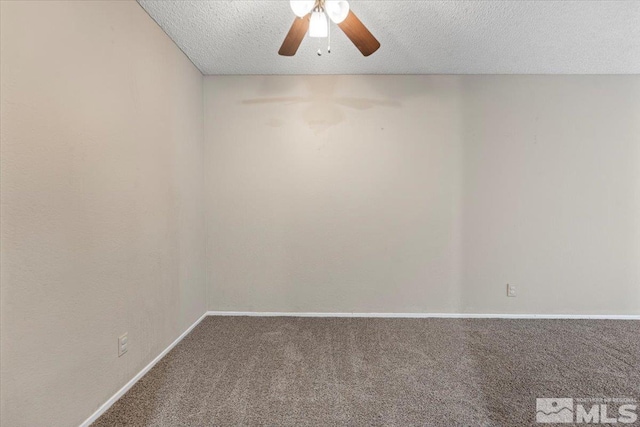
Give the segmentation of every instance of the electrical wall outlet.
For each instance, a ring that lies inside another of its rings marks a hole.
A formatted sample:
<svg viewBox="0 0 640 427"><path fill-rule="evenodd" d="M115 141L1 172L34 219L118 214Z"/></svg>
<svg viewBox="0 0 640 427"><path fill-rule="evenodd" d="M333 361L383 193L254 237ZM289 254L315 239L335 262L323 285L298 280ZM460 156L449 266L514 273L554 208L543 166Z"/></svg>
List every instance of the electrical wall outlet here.
<svg viewBox="0 0 640 427"><path fill-rule="evenodd" d="M125 333L119 337L118 340L118 357L119 357L125 354L128 350L128 333Z"/></svg>
<svg viewBox="0 0 640 427"><path fill-rule="evenodd" d="M516 289L515 285L511 284L507 284L507 296L510 297L516 297L517 293L516 294Z"/></svg>

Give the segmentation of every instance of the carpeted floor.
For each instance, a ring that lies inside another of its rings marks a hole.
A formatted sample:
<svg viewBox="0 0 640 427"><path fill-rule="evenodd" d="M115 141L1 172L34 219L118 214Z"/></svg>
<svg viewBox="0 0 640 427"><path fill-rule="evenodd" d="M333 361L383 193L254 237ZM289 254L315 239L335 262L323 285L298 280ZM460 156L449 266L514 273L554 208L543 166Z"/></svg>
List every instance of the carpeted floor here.
<svg viewBox="0 0 640 427"><path fill-rule="evenodd" d="M392 426L535 426L536 397L640 397L640 321L580 320L404 319L208 317L93 425L98 426L207 426L254 425L285 426L387 425Z"/></svg>

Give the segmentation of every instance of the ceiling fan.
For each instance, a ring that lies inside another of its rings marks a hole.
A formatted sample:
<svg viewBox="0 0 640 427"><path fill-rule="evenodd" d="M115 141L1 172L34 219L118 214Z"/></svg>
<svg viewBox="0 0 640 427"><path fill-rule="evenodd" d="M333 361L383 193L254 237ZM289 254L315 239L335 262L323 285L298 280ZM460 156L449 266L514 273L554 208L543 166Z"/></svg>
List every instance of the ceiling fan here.
<svg viewBox="0 0 640 427"><path fill-rule="evenodd" d="M327 37L329 28L328 16L330 20L337 24L365 57L374 53L381 46L378 41L351 10L347 1L341 0L290 0L290 5L296 17L278 53L283 56L294 56L298 49L307 31L310 37Z"/></svg>

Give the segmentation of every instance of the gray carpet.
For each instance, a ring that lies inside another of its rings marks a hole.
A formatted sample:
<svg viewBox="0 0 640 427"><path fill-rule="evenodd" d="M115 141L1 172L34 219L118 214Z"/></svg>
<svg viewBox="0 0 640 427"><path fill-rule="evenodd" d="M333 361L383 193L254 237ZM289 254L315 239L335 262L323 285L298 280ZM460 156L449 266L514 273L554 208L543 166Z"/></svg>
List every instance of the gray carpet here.
<svg viewBox="0 0 640 427"><path fill-rule="evenodd" d="M640 397L640 321L581 320L395 319L262 318L250 317L208 317L196 328L93 425L98 426L205 426L260 425L283 426L387 425L392 426L535 426L536 397Z"/></svg>

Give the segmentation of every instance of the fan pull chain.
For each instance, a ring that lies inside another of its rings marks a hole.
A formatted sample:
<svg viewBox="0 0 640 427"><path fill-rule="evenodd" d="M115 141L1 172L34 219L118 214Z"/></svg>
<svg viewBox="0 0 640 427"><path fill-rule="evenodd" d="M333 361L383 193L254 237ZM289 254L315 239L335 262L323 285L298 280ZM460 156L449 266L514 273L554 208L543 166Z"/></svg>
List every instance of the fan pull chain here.
<svg viewBox="0 0 640 427"><path fill-rule="evenodd" d="M327 53L331 54L331 23L329 20L328 25L328 44Z"/></svg>

